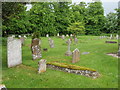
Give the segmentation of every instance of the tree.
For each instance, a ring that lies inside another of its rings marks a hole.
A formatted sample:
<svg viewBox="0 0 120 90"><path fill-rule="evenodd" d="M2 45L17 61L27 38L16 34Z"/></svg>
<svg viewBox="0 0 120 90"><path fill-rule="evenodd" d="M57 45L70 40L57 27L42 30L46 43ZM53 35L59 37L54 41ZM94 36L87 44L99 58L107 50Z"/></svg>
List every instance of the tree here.
<svg viewBox="0 0 120 90"><path fill-rule="evenodd" d="M67 30L76 36L76 35L80 34L84 34L85 32L85 28L83 23L81 22L74 22L76 23L72 23L67 29Z"/></svg>
<svg viewBox="0 0 120 90"><path fill-rule="evenodd" d="M21 13L23 10L24 12L26 8L24 6L25 3L19 2L2 2L2 28L3 36L5 36L5 35L10 33L11 31L9 27L10 23L11 23L11 19L17 17L15 18L19 17L17 15Z"/></svg>
<svg viewBox="0 0 120 90"><path fill-rule="evenodd" d="M54 26L55 21L54 17L55 19L53 7L52 3L48 2L39 2L37 3L33 3L33 6L29 13L30 17L30 22L32 25L32 27L30 27L34 30L36 30L40 31L41 35L44 36L47 34L52 35L54 35L56 32L56 30Z"/></svg>
<svg viewBox="0 0 120 90"><path fill-rule="evenodd" d="M104 27L105 31L103 32L108 33L117 33L118 29L118 24L117 13L111 13L107 14L106 18L106 22Z"/></svg>
<svg viewBox="0 0 120 90"><path fill-rule="evenodd" d="M87 8L87 15L88 13L87 17L87 21L85 26L86 30L86 34L89 34L100 35L102 30L103 30L103 26L105 22L104 10L102 6L102 3L100 2L92 2L94 3L89 3L88 7Z"/></svg>

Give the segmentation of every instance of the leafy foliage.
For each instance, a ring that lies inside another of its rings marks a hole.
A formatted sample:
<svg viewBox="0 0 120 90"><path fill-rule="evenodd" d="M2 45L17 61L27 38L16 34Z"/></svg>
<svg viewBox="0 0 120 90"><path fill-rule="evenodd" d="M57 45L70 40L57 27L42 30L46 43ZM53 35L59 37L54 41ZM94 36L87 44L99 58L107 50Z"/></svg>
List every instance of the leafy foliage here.
<svg viewBox="0 0 120 90"><path fill-rule="evenodd" d="M73 4L70 2L37 2L31 3L32 5L32 9L31 7L30 11L26 11L25 3L18 2L12 3L5 2L2 4L3 10L2 8L3 16L2 15L3 23L3 27L2 25L3 32L3 36L11 34L25 34L29 33L30 34L36 31L39 31L41 34L41 36L46 36L46 34L49 34L51 36L58 34L56 33L64 34L68 34L72 33L79 34L83 34L83 33L87 35L91 34L94 35L99 35L102 33L117 33L117 30L120 28L117 22L119 22L119 20L117 17L118 14L119 16L119 9L116 9L117 13L112 14L108 14L105 18L104 14L104 10L101 2L95 2L89 3L81 2L78 4Z"/></svg>
<svg viewBox="0 0 120 90"><path fill-rule="evenodd" d="M72 23L68 28L68 31L76 35L79 34L84 34L85 32L84 33L85 28L82 22L74 22L76 23Z"/></svg>

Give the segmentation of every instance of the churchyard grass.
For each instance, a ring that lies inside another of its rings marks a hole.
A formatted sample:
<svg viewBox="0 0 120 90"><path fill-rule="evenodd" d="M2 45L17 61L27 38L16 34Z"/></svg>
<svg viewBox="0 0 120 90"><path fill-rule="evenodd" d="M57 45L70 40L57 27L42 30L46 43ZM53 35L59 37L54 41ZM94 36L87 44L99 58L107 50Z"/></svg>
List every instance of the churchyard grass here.
<svg viewBox="0 0 120 90"><path fill-rule="evenodd" d="M64 42L68 40L68 39L63 40L60 38L55 37L51 37L54 41L55 46L54 48L50 48L49 44L48 39L47 37L43 37L41 38L42 42L42 47L41 45L42 51L42 58L47 60L47 62L55 61L63 63L67 63L69 64L83 66L89 68L94 69L100 73L100 77L95 79L83 76L65 72L54 70L47 68L47 71L43 73L39 74L37 73L38 65L38 61L41 59L34 60L33 62L32 57L32 55L30 47L31 42L31 38L27 38L25 41L25 45L22 48L22 58L23 64L12 68L7 68L7 49L5 45L3 46L2 47L2 71L3 69L2 76L2 83L6 85L7 88L117 88L118 86L118 59L114 57L106 55L106 53L112 53L117 52L118 47L117 43L115 44L111 44L105 43L106 39L99 39L99 37L95 36L78 36L78 40L79 40L77 45L75 45L73 41L71 44L71 51L72 51L77 48L79 49L81 55L80 56L80 61L76 63L71 63L72 59L72 56L65 56L65 52L67 51L67 44ZM83 52L91 52L88 54L82 55ZM47 48L49 50L47 51L43 51L43 48ZM114 41L118 41L116 40L111 40Z"/></svg>

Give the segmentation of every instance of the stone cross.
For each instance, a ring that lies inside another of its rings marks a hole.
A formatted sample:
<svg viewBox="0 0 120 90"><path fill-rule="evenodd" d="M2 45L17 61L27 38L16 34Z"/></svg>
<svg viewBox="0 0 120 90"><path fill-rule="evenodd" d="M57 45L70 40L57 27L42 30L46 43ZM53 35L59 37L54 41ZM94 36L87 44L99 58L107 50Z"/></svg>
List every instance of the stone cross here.
<svg viewBox="0 0 120 90"><path fill-rule="evenodd" d="M80 51L76 48L73 52L73 55L72 59L73 57L72 63L75 63L79 61L80 59Z"/></svg>
<svg viewBox="0 0 120 90"><path fill-rule="evenodd" d="M72 54L71 50L70 52L70 48L71 40L69 38L67 42L66 42L68 45L68 49L66 53L64 54L67 56L71 56Z"/></svg>
<svg viewBox="0 0 120 90"><path fill-rule="evenodd" d="M42 57L41 52L41 48L39 44L40 40L37 38L33 39L32 40L31 48L32 52L32 56L33 60L38 59Z"/></svg>
<svg viewBox="0 0 120 90"><path fill-rule="evenodd" d="M48 39L50 47L50 48L54 48L54 41L50 38Z"/></svg>
<svg viewBox="0 0 120 90"><path fill-rule="evenodd" d="M7 58L8 62L7 60L8 67L13 67L22 63L22 55L21 42L19 39L15 39L12 37L8 37L7 42Z"/></svg>
<svg viewBox="0 0 120 90"><path fill-rule="evenodd" d="M39 74L46 71L46 60L45 59L41 59L38 63L38 72Z"/></svg>
<svg viewBox="0 0 120 90"><path fill-rule="evenodd" d="M76 38L74 38L74 43L77 44L78 43L78 39Z"/></svg>
<svg viewBox="0 0 120 90"><path fill-rule="evenodd" d="M46 37L49 37L49 34L46 34Z"/></svg>

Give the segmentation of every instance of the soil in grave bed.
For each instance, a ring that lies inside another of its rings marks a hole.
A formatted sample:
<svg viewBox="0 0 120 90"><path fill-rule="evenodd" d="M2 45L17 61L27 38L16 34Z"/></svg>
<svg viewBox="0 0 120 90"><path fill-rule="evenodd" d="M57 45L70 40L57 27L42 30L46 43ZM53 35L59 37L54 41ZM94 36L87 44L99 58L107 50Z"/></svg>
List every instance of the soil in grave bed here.
<svg viewBox="0 0 120 90"><path fill-rule="evenodd" d="M73 65L68 64L64 63L52 62L47 62L47 67L50 68L57 70L64 71L65 72L72 73L85 76L94 78L98 78L100 75L96 70L84 67Z"/></svg>

